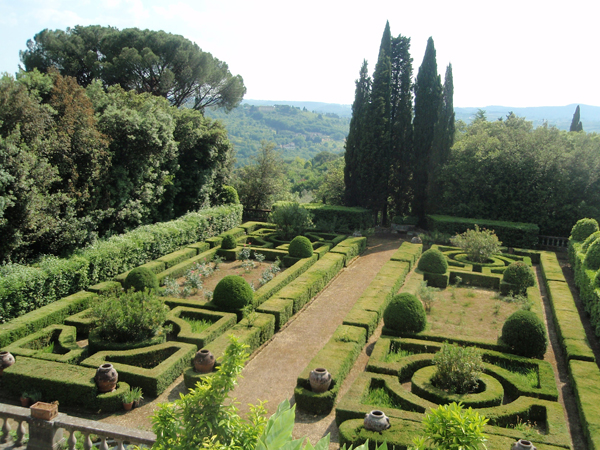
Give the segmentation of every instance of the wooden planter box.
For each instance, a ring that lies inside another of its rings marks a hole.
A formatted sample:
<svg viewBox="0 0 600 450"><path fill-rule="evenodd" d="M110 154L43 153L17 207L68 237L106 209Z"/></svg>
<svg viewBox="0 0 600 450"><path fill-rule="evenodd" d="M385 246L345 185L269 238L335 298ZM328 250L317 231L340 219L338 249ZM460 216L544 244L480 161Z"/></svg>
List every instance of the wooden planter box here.
<svg viewBox="0 0 600 450"><path fill-rule="evenodd" d="M37 402L30 407L31 417L39 419L47 420L48 421L54 418L58 413L58 404L52 404L41 402Z"/></svg>

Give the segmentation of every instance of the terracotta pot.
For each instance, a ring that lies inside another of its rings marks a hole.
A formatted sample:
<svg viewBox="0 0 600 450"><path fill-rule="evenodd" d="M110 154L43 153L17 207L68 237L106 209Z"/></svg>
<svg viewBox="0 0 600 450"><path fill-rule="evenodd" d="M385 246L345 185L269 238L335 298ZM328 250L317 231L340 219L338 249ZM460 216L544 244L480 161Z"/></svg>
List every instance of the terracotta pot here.
<svg viewBox="0 0 600 450"><path fill-rule="evenodd" d="M7 351L1 351L0 354L0 375L1 375L4 369L9 367L13 365L15 363L15 359L14 356Z"/></svg>
<svg viewBox="0 0 600 450"><path fill-rule="evenodd" d="M309 379L312 391L316 393L322 393L328 390L332 380L331 374L324 368L316 368L310 372Z"/></svg>
<svg viewBox="0 0 600 450"><path fill-rule="evenodd" d="M391 426L388 418L382 411L378 410L373 410L365 415L364 424L364 428L368 430L380 432L387 429Z"/></svg>
<svg viewBox="0 0 600 450"><path fill-rule="evenodd" d="M100 366L97 370L95 377L95 381L97 385L99 393L111 392L115 390L117 384L118 378L118 374L116 370L110 363L105 363Z"/></svg>
<svg viewBox="0 0 600 450"><path fill-rule="evenodd" d="M521 439L516 442L515 442L511 448L511 450L537 450L535 446L529 441L527 440Z"/></svg>
<svg viewBox="0 0 600 450"><path fill-rule="evenodd" d="M31 404L31 400L29 398L25 397L20 397L20 400L22 407L29 407Z"/></svg>
<svg viewBox="0 0 600 450"><path fill-rule="evenodd" d="M128 403L123 403L124 410L129 411L133 408L133 406L134 402L130 402Z"/></svg>
<svg viewBox="0 0 600 450"><path fill-rule="evenodd" d="M201 373L208 373L212 371L215 364L215 359L213 354L209 350L203 349L204 350L199 350L196 354L194 358L194 371Z"/></svg>

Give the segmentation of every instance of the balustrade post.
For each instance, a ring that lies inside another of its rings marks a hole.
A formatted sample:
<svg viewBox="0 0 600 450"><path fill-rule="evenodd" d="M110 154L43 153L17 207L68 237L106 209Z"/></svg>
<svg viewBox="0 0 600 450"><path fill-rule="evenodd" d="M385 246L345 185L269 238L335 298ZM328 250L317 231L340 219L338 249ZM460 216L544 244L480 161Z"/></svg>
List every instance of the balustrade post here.
<svg viewBox="0 0 600 450"><path fill-rule="evenodd" d="M64 445L65 440L63 436L63 428L55 425L54 420L48 421L45 420L32 418L29 423L29 440L27 446L27 450L56 450Z"/></svg>

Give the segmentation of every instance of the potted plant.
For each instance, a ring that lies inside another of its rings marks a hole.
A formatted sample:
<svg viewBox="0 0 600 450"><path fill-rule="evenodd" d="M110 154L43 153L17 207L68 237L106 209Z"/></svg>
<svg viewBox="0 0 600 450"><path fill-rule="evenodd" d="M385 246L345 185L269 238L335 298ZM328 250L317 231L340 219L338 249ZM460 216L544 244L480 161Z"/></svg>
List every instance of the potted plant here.
<svg viewBox="0 0 600 450"><path fill-rule="evenodd" d="M138 406L140 400L143 399L142 393L142 389L138 387L134 387L122 394L122 400L124 409L127 411L131 410L134 406Z"/></svg>
<svg viewBox="0 0 600 450"><path fill-rule="evenodd" d="M40 392L36 390L32 390L30 391L23 391L20 398L21 404L24 407L28 407L33 404L41 400L42 396Z"/></svg>

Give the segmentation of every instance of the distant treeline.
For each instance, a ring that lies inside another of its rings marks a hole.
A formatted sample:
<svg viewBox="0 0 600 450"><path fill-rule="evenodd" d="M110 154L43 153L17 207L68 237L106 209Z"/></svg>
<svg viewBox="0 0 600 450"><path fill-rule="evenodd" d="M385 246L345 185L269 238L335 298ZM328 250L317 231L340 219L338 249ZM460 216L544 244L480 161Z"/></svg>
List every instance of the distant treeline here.
<svg viewBox="0 0 600 450"><path fill-rule="evenodd" d="M91 82L84 90L76 80L51 69L46 75L36 71L20 73L16 79L7 75L0 79L0 239L0 262L22 262L41 254L65 255L77 247L93 242L98 236L108 236L145 224L168 220L216 201L232 165L232 149L223 126L195 110L172 107L164 97L127 92L117 85L106 88L98 81Z"/></svg>

